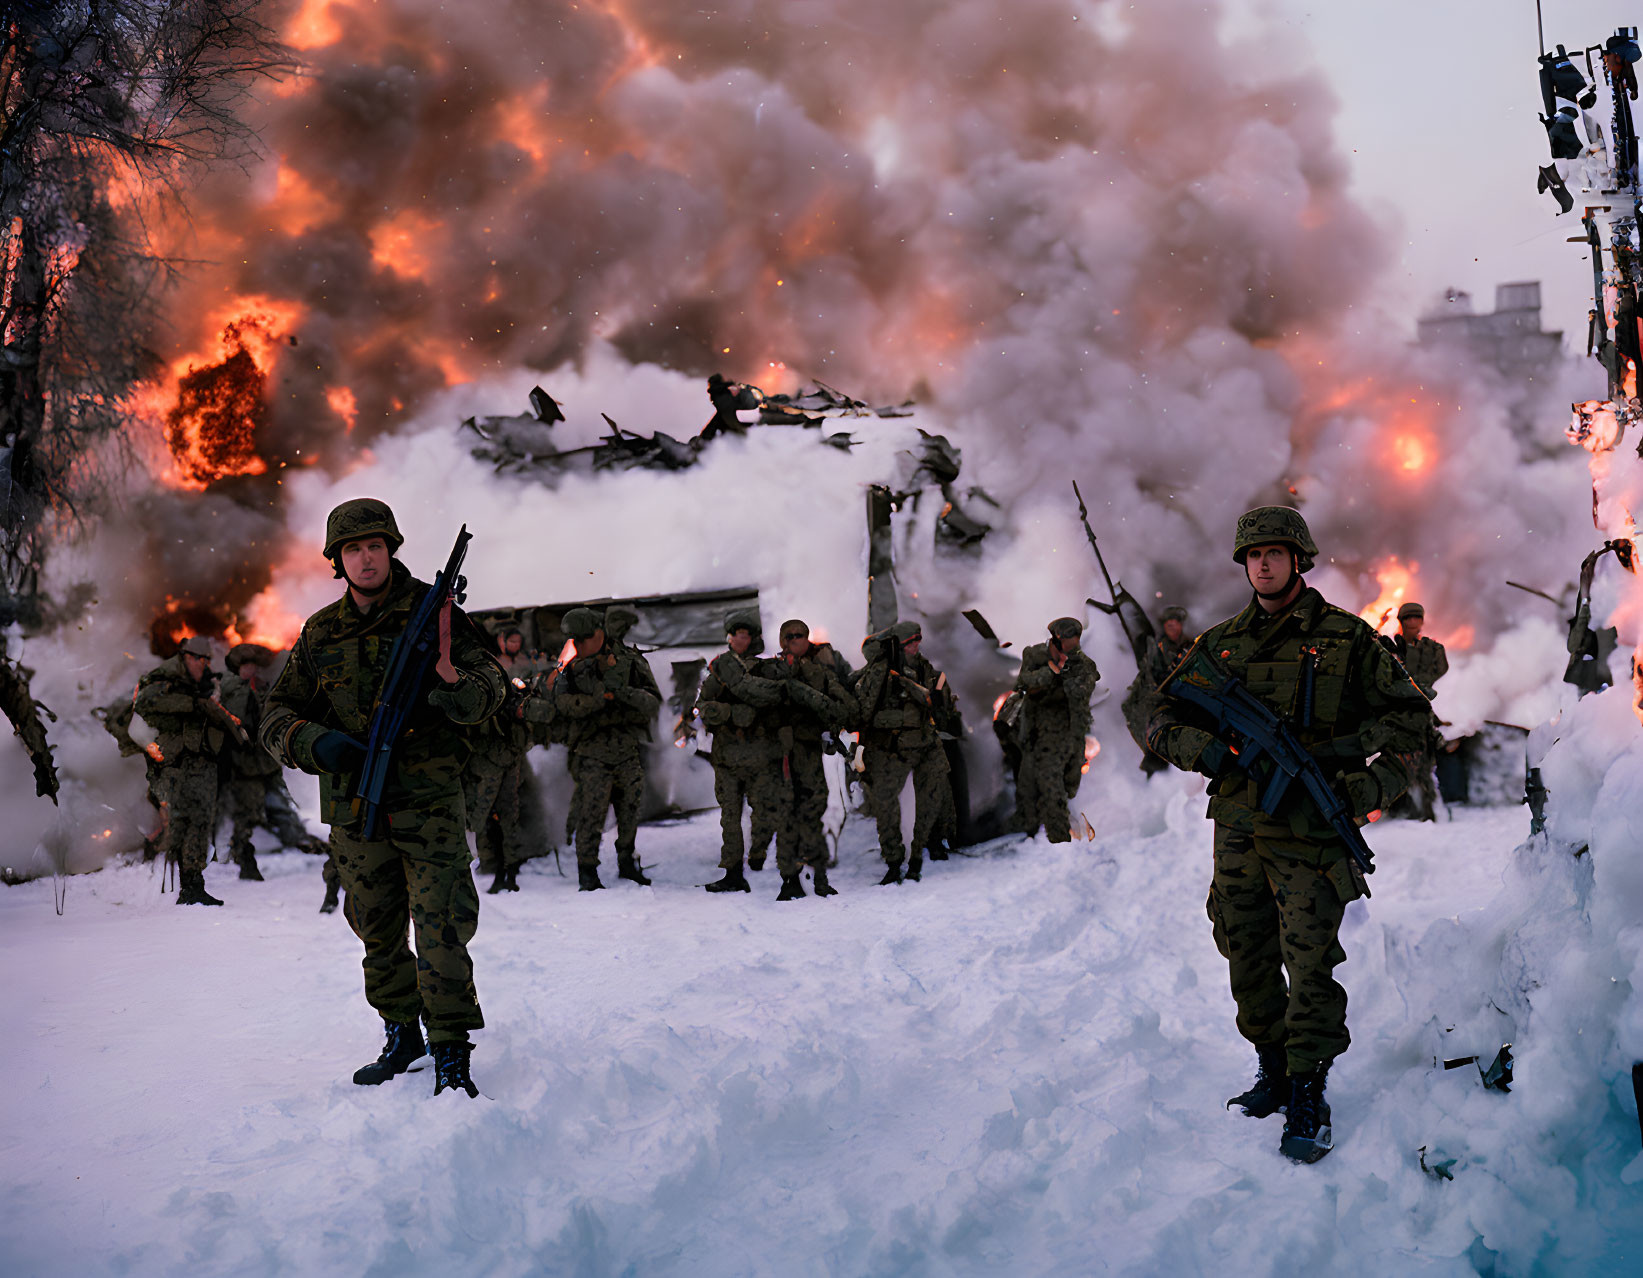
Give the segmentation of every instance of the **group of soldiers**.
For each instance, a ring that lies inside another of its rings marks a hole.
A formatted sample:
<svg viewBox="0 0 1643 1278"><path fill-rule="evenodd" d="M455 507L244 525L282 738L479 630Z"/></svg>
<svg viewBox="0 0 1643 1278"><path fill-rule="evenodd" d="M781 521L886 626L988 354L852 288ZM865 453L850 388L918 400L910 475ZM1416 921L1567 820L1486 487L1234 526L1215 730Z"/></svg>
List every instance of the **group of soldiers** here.
<svg viewBox="0 0 1643 1278"><path fill-rule="evenodd" d="M522 653L517 634L491 639L447 601L438 628L438 657L394 751L375 827L350 798L392 649L428 590L396 557L402 538L386 504L358 498L331 512L323 551L347 586L340 599L308 619L278 679L265 693L242 653L235 684L212 696L208 650L192 642L139 686L135 708L157 731L168 840L183 870L182 900L210 900L200 879L210 822L189 798L219 784L215 759L227 741L247 751L246 723L273 764L228 790L237 821L265 820L280 766L319 774L322 810L350 924L363 943L366 997L386 1026L383 1050L353 1081L382 1084L432 1051L438 1091L473 1094L470 1032L483 1026L468 948L479 910L464 830L519 812L523 753L533 739L564 742L576 788L571 814L582 890L598 890L599 845L608 811L616 810L619 877L647 883L634 846L646 747L662 699L645 656L623 639L636 620L629 610L574 608L561 619L573 651L551 670ZM1228 963L1239 1031L1257 1050L1255 1083L1229 1103L1256 1117L1285 1113L1281 1150L1296 1161L1315 1162L1333 1145L1325 1076L1348 1042L1345 992L1334 978L1344 906L1368 890L1341 823L1367 822L1401 798L1435 738L1430 693L1448 665L1417 604L1400 610L1400 636L1384 641L1358 616L1329 604L1303 580L1319 552L1299 511L1263 506L1239 519L1232 552L1254 593L1248 607L1190 642L1184 612L1172 609L1124 708L1137 743L1163 763L1208 776L1215 862L1206 908L1215 944ZM836 893L827 875L825 754L848 728L859 734L853 757L878 829L884 886L919 879L924 853L943 858L957 830L944 746L961 732L956 696L924 653L920 625L905 620L867 638L859 671L796 619L780 625L776 653L765 656L758 614L744 610L725 618L726 649L708 664L692 712L709 731L723 839L715 893L746 891L774 839L783 901L804 897L804 868L818 897ZM1081 648L1081 623L1063 616L1024 654L1015 684L994 719L1015 752L1018 829L1067 841L1099 670ZM1274 801L1273 766L1178 691L1184 672L1205 662L1284 722L1335 794L1331 816L1303 786ZM492 847L502 891L529 845L499 828ZM911 776L916 804L911 853L901 838L900 793ZM752 809L752 846L743 836L743 808Z"/></svg>

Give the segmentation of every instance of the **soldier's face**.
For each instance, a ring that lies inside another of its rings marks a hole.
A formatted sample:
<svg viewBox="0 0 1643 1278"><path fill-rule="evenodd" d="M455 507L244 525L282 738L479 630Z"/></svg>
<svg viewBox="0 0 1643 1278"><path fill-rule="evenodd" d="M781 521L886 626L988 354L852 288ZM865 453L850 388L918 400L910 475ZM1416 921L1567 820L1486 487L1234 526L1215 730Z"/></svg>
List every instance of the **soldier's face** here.
<svg viewBox="0 0 1643 1278"><path fill-rule="evenodd" d="M1183 630L1183 624L1179 619L1171 618L1163 623L1164 635L1172 642L1177 642L1182 638Z"/></svg>
<svg viewBox="0 0 1643 1278"><path fill-rule="evenodd" d="M1402 636L1409 642L1413 642L1420 637L1424 627L1424 617L1409 617L1399 622Z"/></svg>
<svg viewBox="0 0 1643 1278"><path fill-rule="evenodd" d="M603 629L596 629L590 637L574 640L578 657L585 657L598 653L604 646L606 636Z"/></svg>
<svg viewBox="0 0 1643 1278"><path fill-rule="evenodd" d="M1293 557L1289 546L1280 543L1253 547L1246 552L1246 571L1251 585L1258 594L1269 597L1281 596L1289 589L1293 575Z"/></svg>
<svg viewBox="0 0 1643 1278"><path fill-rule="evenodd" d="M906 654L910 656L917 656L922 642L922 636L915 636L903 643L903 649Z"/></svg>
<svg viewBox="0 0 1643 1278"><path fill-rule="evenodd" d="M389 579L391 555L385 539L377 536L344 543L340 552L344 573L350 584L363 593L372 593L384 587Z"/></svg>
<svg viewBox="0 0 1643 1278"><path fill-rule="evenodd" d="M184 657L185 667L189 676L193 681L198 682L204 678L209 665L209 658L185 652Z"/></svg>
<svg viewBox="0 0 1643 1278"><path fill-rule="evenodd" d="M1056 643L1063 653L1071 654L1078 652L1081 646L1081 636L1056 636Z"/></svg>
<svg viewBox="0 0 1643 1278"><path fill-rule="evenodd" d="M510 634L503 639L503 652L509 656L515 656L519 654L522 648L522 636L518 634Z"/></svg>
<svg viewBox="0 0 1643 1278"><path fill-rule="evenodd" d="M803 658L808 652L811 646L808 636L794 632L782 640L783 651L796 659Z"/></svg>
<svg viewBox="0 0 1643 1278"><path fill-rule="evenodd" d="M738 655L745 655L750 648L752 639L751 632L745 629L736 629L728 638L729 649Z"/></svg>

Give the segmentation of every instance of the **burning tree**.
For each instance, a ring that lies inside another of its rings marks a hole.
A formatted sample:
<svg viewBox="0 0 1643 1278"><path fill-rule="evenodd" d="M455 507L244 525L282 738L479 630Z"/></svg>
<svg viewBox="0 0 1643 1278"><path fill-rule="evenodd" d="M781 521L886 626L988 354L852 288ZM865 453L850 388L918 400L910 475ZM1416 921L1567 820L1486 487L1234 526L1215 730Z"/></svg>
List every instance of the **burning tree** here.
<svg viewBox="0 0 1643 1278"><path fill-rule="evenodd" d="M4 614L38 614L39 576L50 535L79 530L109 490L96 461L99 444L119 431L128 394L159 362L144 343L165 286L181 265L160 253L152 234L159 218L175 210L183 184L203 164L247 159L255 143L240 114L253 81L290 72L294 61L259 18L260 0L60 0L5 8L0 31L0 486L0 585L7 598Z"/></svg>

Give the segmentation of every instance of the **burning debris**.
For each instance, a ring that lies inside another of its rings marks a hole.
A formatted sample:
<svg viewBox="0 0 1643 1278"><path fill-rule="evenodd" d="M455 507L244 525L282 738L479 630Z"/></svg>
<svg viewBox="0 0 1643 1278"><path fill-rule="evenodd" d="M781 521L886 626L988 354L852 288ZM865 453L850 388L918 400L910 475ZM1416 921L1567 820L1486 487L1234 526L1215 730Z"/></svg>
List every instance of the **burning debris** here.
<svg viewBox="0 0 1643 1278"><path fill-rule="evenodd" d="M717 373L708 379L708 394L715 413L698 434L685 441L661 431L646 434L626 429L607 414L600 413L609 430L596 445L561 449L553 438L553 427L566 420L560 404L539 386L532 389L530 415L469 417L460 425L480 438L472 455L492 465L498 473L542 475L553 472L591 472L640 468L675 471L691 468L712 441L724 435L745 433L751 424L742 421L739 413L757 411L756 425L820 429L825 423L844 418L893 418L911 416L911 403L873 408L820 383L795 395L769 394L750 384L731 384ZM821 443L847 450L858 442L850 433L839 431L820 435ZM941 439L941 445L952 452L952 475L957 473L957 451ZM969 523L971 540L987 530Z"/></svg>

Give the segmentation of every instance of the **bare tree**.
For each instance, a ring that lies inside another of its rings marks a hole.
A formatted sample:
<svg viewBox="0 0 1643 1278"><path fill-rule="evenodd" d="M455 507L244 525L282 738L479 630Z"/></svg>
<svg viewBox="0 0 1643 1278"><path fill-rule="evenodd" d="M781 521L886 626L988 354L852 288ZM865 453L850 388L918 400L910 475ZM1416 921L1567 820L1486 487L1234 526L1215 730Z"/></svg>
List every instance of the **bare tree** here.
<svg viewBox="0 0 1643 1278"><path fill-rule="evenodd" d="M47 0L0 4L0 464L0 625L12 615L38 613L39 574L50 537L83 526L105 491L91 461L93 446L119 430L128 393L158 362L145 344L168 278L179 266L158 253L146 215L179 195L197 166L244 159L256 145L243 113L253 82L293 71L293 57L258 16L264 0Z"/></svg>

